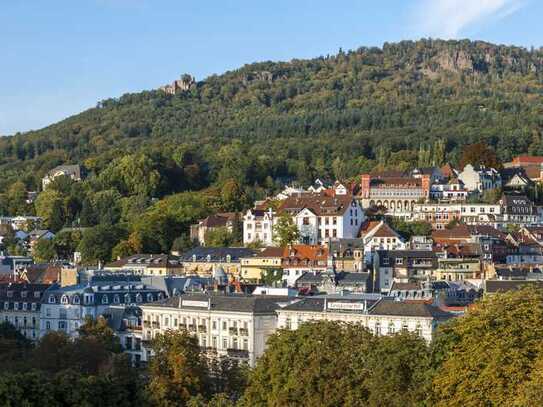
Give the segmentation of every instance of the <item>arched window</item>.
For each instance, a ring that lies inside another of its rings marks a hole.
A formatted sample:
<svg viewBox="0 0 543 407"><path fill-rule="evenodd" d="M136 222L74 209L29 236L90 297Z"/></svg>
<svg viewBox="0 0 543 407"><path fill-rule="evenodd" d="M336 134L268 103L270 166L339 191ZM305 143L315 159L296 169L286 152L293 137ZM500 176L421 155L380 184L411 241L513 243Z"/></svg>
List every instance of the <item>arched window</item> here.
<svg viewBox="0 0 543 407"><path fill-rule="evenodd" d="M137 295L136 293L136 298L135 298L137 303L141 303L142 301L142 296L139 292Z"/></svg>
<svg viewBox="0 0 543 407"><path fill-rule="evenodd" d="M395 326L393 322L390 322L388 326L388 334L394 334L395 332Z"/></svg>
<svg viewBox="0 0 543 407"><path fill-rule="evenodd" d="M153 301L153 297L152 293L148 293L147 296L147 300L148 302L152 302Z"/></svg>
<svg viewBox="0 0 543 407"><path fill-rule="evenodd" d="M157 298L158 300L162 300L163 298L163 294L162 293L158 293Z"/></svg>
<svg viewBox="0 0 543 407"><path fill-rule="evenodd" d="M113 301L115 304L119 304L120 303L120 299L118 294L115 294L113 300Z"/></svg>
<svg viewBox="0 0 543 407"><path fill-rule="evenodd" d="M128 294L125 294L124 298L124 302L126 303L130 303L131 299L131 298L130 294L126 293Z"/></svg>
<svg viewBox="0 0 543 407"><path fill-rule="evenodd" d="M65 295L64 294L61 298L61 304L68 304L69 302L68 297Z"/></svg>
<svg viewBox="0 0 543 407"><path fill-rule="evenodd" d="M102 304L108 304L109 302L108 296L107 295L103 295L102 298Z"/></svg>
<svg viewBox="0 0 543 407"><path fill-rule="evenodd" d="M80 297L78 295L74 295L72 300L73 302L73 304L80 304Z"/></svg>

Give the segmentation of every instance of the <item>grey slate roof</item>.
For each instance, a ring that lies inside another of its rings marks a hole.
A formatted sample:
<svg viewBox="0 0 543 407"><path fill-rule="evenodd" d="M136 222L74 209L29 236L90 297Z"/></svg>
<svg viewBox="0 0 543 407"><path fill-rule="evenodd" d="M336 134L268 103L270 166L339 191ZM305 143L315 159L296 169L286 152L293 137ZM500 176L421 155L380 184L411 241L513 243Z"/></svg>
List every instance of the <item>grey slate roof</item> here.
<svg viewBox="0 0 543 407"><path fill-rule="evenodd" d="M278 303L286 301L283 296L256 296L241 294L200 293L196 294L187 294L172 297L160 302L149 304L154 307L165 307L181 309L203 310L208 308L202 307L185 305L182 301L191 301L208 302L210 305L210 310L240 312L258 314L273 314L279 307Z"/></svg>
<svg viewBox="0 0 543 407"><path fill-rule="evenodd" d="M212 278L195 276L145 276L141 278L142 283L149 285L166 292L169 297L183 293L187 291L196 290L200 289L201 290L212 285L213 283Z"/></svg>
<svg viewBox="0 0 543 407"><path fill-rule="evenodd" d="M445 319L453 317L451 313L444 311L437 307L423 302L405 302L385 299L380 301L373 307L369 311L370 314L375 315L401 316L420 317L430 317L440 319Z"/></svg>
<svg viewBox="0 0 543 407"><path fill-rule="evenodd" d="M500 292L505 292L509 291L518 290L526 286L530 286L539 288L543 288L543 281L533 280L485 280L485 292L490 294Z"/></svg>

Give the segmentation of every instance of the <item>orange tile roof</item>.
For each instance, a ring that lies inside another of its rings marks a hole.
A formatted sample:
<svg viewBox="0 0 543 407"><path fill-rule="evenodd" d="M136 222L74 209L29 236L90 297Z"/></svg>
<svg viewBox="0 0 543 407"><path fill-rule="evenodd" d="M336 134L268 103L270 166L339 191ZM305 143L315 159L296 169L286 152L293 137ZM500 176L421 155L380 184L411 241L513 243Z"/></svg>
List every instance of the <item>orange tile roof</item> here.
<svg viewBox="0 0 543 407"><path fill-rule="evenodd" d="M518 165L523 163L538 164L542 164L543 162L543 157L539 156L538 156L521 155L514 158L512 162Z"/></svg>
<svg viewBox="0 0 543 407"><path fill-rule="evenodd" d="M299 245L291 245L289 248L288 246L283 248L283 258L286 258L315 261L316 260L326 260L328 256L328 248L323 246L315 245L305 245L301 244Z"/></svg>

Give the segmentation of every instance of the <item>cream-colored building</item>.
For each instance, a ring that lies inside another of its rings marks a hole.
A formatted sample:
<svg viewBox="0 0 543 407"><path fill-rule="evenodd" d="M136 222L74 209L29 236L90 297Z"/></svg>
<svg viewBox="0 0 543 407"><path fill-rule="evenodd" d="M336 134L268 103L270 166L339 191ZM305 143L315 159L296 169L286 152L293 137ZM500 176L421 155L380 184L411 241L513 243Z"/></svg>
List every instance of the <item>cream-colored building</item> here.
<svg viewBox="0 0 543 407"><path fill-rule="evenodd" d="M197 337L201 348L205 350L209 357L224 356L245 362L252 366L264 352L268 338L274 333L277 327L277 316L276 311L279 307L278 302L289 300L285 297L212 294L187 294L180 296L172 297L162 302L142 305L143 335L143 343L145 350L142 356L142 361L148 361L152 354L150 347L150 341L159 333L163 333L168 330L185 329Z"/></svg>
<svg viewBox="0 0 543 407"><path fill-rule="evenodd" d="M282 259L284 248L274 247L265 248L265 249L253 256L240 258L241 268L241 280L249 282L260 283L262 280L262 276L268 273L282 270Z"/></svg>
<svg viewBox="0 0 543 407"><path fill-rule="evenodd" d="M197 275L203 277L212 277L216 271L224 272L229 280L239 279L241 272L241 258L245 258L250 257L259 252L253 249L236 247L197 247L182 254L180 258L183 265L183 275Z"/></svg>
<svg viewBox="0 0 543 407"><path fill-rule="evenodd" d="M432 340L433 334L438 324L452 318L453 314L446 312L435 306L422 302L403 302L381 297L377 295L366 294L359 296L354 295L319 297L308 297L295 302L277 310L278 318L278 328L296 329L304 322L325 320L359 324L377 335L391 335L397 332L404 331L414 332L428 342Z"/></svg>
<svg viewBox="0 0 543 407"><path fill-rule="evenodd" d="M481 277L481 262L479 258L453 258L447 257L447 258L438 258L438 267L434 274L435 279L439 280L454 281L460 281L472 279L476 279Z"/></svg>
<svg viewBox="0 0 543 407"><path fill-rule="evenodd" d="M179 275L183 275L183 265L178 256L163 254L137 254L114 261L105 265L104 270L122 272L130 271L137 275L146 276L158 276Z"/></svg>

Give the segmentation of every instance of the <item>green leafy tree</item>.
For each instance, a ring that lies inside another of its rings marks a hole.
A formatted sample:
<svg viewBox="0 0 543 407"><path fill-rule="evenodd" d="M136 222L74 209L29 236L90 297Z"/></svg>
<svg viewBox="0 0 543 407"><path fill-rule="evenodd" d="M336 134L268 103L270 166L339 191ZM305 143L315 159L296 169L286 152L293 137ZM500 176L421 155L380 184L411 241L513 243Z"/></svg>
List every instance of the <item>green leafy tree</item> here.
<svg viewBox="0 0 543 407"><path fill-rule="evenodd" d="M35 261L42 263L47 263L57 258L57 254L54 241L52 239L48 239L42 238L37 241L33 248L32 253Z"/></svg>
<svg viewBox="0 0 543 407"><path fill-rule="evenodd" d="M78 249L81 252L82 260L85 264L94 264L99 261L104 262L111 260L112 249L115 247L125 234L123 230L117 226L113 225L98 225L84 230Z"/></svg>
<svg viewBox="0 0 543 407"><path fill-rule="evenodd" d="M106 319L103 317L99 317L95 319L87 317L84 324L78 328L79 339L92 339L97 341L108 351L114 353L120 353L122 350L118 336L116 336L114 332L109 326Z"/></svg>
<svg viewBox="0 0 543 407"><path fill-rule="evenodd" d="M154 355L150 362L148 391L152 402L157 406L184 406L192 397L204 393L207 379L207 369L205 358L200 352L197 338L182 330L176 331L169 330L163 334L157 334L152 344Z"/></svg>
<svg viewBox="0 0 543 407"><path fill-rule="evenodd" d="M29 208L26 202L27 197L27 193L25 184L21 181L16 181L11 185L7 191L7 207L9 214L16 215L27 215L29 211Z"/></svg>
<svg viewBox="0 0 543 407"><path fill-rule="evenodd" d="M441 361L441 365L437 369L432 383L433 395L431 402L437 406L464 405L500 405L511 404L523 389L538 359L542 356L541 337L543 330L543 291L531 287L520 290L488 297L469 309L465 316L450 322L445 339L438 343L445 348L434 347L434 353L441 355L433 360Z"/></svg>
<svg viewBox="0 0 543 407"><path fill-rule="evenodd" d="M263 356L259 359L255 368L249 375L249 384L241 402L241 406L272 406L289 405L344 406L367 405L370 389L366 387L365 381L369 374L367 357L374 345L375 337L368 331L358 326L336 322L323 322L305 323L295 331L280 331L268 339L268 347Z"/></svg>
<svg viewBox="0 0 543 407"><path fill-rule="evenodd" d="M215 247L226 247L231 246L234 242L234 238L233 233L230 232L227 227L219 227L208 230L205 235L205 240L206 246Z"/></svg>
<svg viewBox="0 0 543 407"><path fill-rule="evenodd" d="M59 192L53 189L47 189L39 194L39 195L35 202L36 214L42 218L44 223L45 227L54 232L59 231L64 226L63 203L63 197Z"/></svg>
<svg viewBox="0 0 543 407"><path fill-rule="evenodd" d="M273 226L274 240L279 246L283 247L296 242L299 238L300 234L296 224L293 221L291 217L286 214L282 214L278 219L277 223Z"/></svg>

